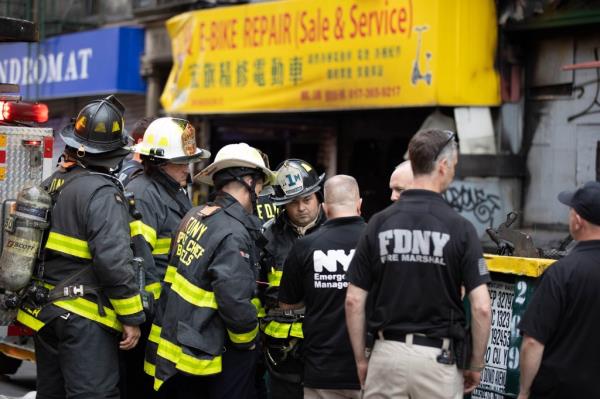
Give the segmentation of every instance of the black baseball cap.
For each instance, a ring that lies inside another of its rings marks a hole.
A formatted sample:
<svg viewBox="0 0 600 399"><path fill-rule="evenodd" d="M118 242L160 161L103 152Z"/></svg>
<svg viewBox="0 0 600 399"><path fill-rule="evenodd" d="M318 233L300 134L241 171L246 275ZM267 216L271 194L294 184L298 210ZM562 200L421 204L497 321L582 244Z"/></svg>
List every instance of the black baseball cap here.
<svg viewBox="0 0 600 399"><path fill-rule="evenodd" d="M585 220L596 225L600 225L600 182L590 181L573 191L563 191L558 196L558 200L562 203L572 208Z"/></svg>

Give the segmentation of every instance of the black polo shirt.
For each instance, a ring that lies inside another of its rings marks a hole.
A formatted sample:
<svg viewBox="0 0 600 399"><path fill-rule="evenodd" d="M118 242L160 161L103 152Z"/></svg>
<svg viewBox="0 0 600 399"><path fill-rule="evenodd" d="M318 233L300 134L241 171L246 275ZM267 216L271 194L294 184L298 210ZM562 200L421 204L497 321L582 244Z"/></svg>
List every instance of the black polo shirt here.
<svg viewBox="0 0 600 399"><path fill-rule="evenodd" d="M478 236L472 224L455 212L440 194L425 190L406 190L397 202L373 216L360 240L347 275L347 281L370 292L372 303L368 313L368 330L372 332L382 330L398 334L421 333L434 337L449 337L450 322L465 324L465 315L461 298L461 284L465 287L467 295L473 288L490 281L489 275Z"/></svg>
<svg viewBox="0 0 600 399"><path fill-rule="evenodd" d="M555 398L600 398L600 385L597 380L600 374L600 240L578 242L569 255L553 264L544 274L530 302L519 326L521 332L534 338L545 345L542 361L538 372L531 387L532 397Z"/></svg>
<svg viewBox="0 0 600 399"><path fill-rule="evenodd" d="M304 371L304 385L309 388L322 389L360 389L353 354L346 327L344 304L347 285L345 274L355 250L356 244L366 225L362 217L344 217L326 221L319 230L297 241L288 255L284 267L279 294L279 301L288 304L305 303L306 311L303 325L305 366Z"/></svg>

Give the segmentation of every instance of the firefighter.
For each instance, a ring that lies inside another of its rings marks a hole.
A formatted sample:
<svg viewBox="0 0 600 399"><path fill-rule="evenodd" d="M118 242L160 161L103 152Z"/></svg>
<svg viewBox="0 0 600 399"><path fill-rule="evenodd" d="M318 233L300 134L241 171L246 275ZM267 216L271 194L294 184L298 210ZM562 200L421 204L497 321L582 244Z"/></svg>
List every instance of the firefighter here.
<svg viewBox="0 0 600 399"><path fill-rule="evenodd" d="M196 177L199 182L213 185L217 191L214 200L206 205L193 208L180 223L170 255L169 266L165 279L171 286L160 298L160 302L166 302L164 312L158 314L150 338L158 342L154 368L155 386L166 398L189 398L191 393L207 398L250 398L254 396L254 372L259 353L255 347L258 329L257 308L254 303L258 273L258 253L255 242L260 234L261 225L253 214L256 204L257 195L263 187L273 182L274 174L267 168L260 152L244 143L226 145L217 153L214 162L200 172Z"/></svg>
<svg viewBox="0 0 600 399"><path fill-rule="evenodd" d="M143 164L144 172L133 176L125 190L133 194L136 208L141 218L132 221L130 225L134 255L143 258L144 278L148 314L152 313L152 303L160 298L161 286L167 267L167 258L172 238L182 218L192 207L186 189L189 178L189 164L210 157L210 152L196 147L195 129L187 120L168 117L163 117L155 120L149 124L141 141L135 147L135 153L139 155ZM122 386L127 398L137 397L142 390L143 397L149 397L153 393L151 380L144 378L143 370L145 343L124 354L125 374L122 378ZM142 327L142 343L146 341L151 324L145 323Z"/></svg>
<svg viewBox="0 0 600 399"><path fill-rule="evenodd" d="M133 153L130 158L125 160L120 168L118 177L125 188L132 178L143 172L143 167L141 157L139 153ZM130 136L133 140L134 144L140 143L143 139L144 134L150 123L156 119L156 117L144 117L137 121L131 131L129 132Z"/></svg>
<svg viewBox="0 0 600 399"><path fill-rule="evenodd" d="M140 335L139 325L144 322L145 318L133 268L128 223L128 210L119 181L112 175L129 151L127 137L124 131L123 105L113 96L88 103L79 113L75 121L61 130L60 134L66 145L61 166L44 184L54 201L44 255L38 265L37 278L29 287L29 297L25 299L16 319L36 331L34 337L37 367L37 398L119 398L119 350L129 350L135 347Z"/></svg>
<svg viewBox="0 0 600 399"><path fill-rule="evenodd" d="M289 159L281 163L276 173L276 182L273 186L272 200L274 204L281 206L282 211L276 218L264 225L264 238L266 242L261 255L261 281L268 280L268 287L262 296L267 313L261 324L261 328L265 336L265 362L270 372L270 391L274 399L285 398L303 398L302 382L303 368L300 359L300 344L303 337L301 320L303 316L303 309L285 312L278 307L278 294L284 262L290 250L297 239L316 230L326 219L321 207L322 198L321 191L324 174L319 176L316 171L308 162L298 159Z"/></svg>

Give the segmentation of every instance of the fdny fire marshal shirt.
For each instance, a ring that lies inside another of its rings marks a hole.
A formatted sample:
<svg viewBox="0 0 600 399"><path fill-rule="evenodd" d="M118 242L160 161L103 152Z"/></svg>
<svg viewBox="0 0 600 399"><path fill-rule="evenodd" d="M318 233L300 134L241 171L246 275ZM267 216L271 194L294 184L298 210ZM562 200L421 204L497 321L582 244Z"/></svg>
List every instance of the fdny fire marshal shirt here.
<svg viewBox="0 0 600 399"><path fill-rule="evenodd" d="M559 260L544 273L519 326L521 332L527 334L545 345L540 367L531 387L531 398L600 398L600 385L597 380L600 375L600 342L598 335L600 328L600 296L597 291L600 286L600 240L591 240L577 243L568 256Z"/></svg>
<svg viewBox="0 0 600 399"><path fill-rule="evenodd" d="M426 190L406 190L399 201L373 216L359 242L347 275L347 280L370 293L372 302L368 311L368 331L374 333L380 330L395 334L420 333L433 337L453 337L449 330L452 324L465 324L465 317L461 297L461 284L465 287L467 295L472 289L491 281L489 275L478 236L472 224L455 212L440 194Z"/></svg>
<svg viewBox="0 0 600 399"><path fill-rule="evenodd" d="M345 275L355 250L357 242L366 225L362 217L344 217L326 221L319 230L298 240L288 255L284 267L279 294L279 301L288 304L304 302L306 309L303 327L304 341L304 385L309 388L322 389L360 389L353 354L346 327L344 305L347 286Z"/></svg>

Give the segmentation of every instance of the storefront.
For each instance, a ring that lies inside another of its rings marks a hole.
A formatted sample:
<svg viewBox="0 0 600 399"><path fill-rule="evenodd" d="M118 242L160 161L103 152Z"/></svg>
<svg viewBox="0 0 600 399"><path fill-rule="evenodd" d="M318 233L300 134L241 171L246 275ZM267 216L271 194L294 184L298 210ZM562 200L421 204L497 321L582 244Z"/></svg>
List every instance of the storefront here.
<svg viewBox="0 0 600 399"><path fill-rule="evenodd" d="M20 93L24 100L33 101L42 101L48 105L50 112L49 126L58 129L68 123L86 103L92 99L110 94L116 94L126 107L126 126L130 128L137 119L144 116L145 97L145 83L140 74L140 59L144 46L144 30L136 27L114 27L52 37L40 43L20 43L0 45L0 82L16 84L20 86ZM55 140L55 155L60 155L63 145L60 140Z"/></svg>
<svg viewBox="0 0 600 399"><path fill-rule="evenodd" d="M168 114L187 114L202 130L201 142L214 150L229 142L243 140L266 150L274 166L289 156L304 158L329 174L348 172L358 179L364 201L365 214L369 215L389 203L388 180L393 167L402 161L410 137L427 121L428 126L457 127L466 154L497 154L490 108L500 105L500 79L495 67L497 25L494 1L402 0L375 0L367 2L323 0L318 2L289 0L188 12L170 19L166 26L171 37L173 66L161 97L161 103Z"/></svg>

